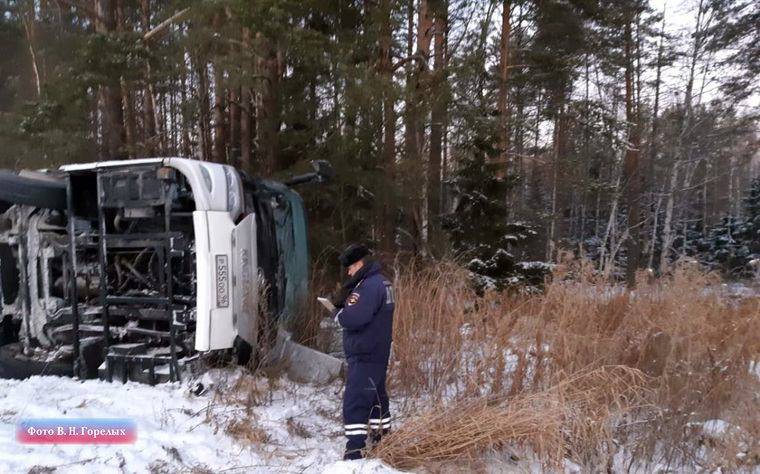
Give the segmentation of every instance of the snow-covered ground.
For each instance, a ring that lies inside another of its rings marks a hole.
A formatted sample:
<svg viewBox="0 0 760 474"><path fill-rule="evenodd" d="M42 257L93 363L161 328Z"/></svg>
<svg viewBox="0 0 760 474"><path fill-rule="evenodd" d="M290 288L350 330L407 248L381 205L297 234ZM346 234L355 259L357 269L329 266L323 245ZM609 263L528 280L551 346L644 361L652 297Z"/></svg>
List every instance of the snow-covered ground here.
<svg viewBox="0 0 760 474"><path fill-rule="evenodd" d="M22 381L0 379L0 474L97 473L203 474L234 473L401 474L376 460L355 462L340 462L344 442L341 419L342 383L320 387L301 384L282 378L271 379L251 377L238 368L210 370L197 380L179 384L164 384L153 387L132 382L125 384L54 377L35 377ZM138 436L135 445L26 445L15 442L15 424L25 418L130 418L137 423ZM481 467L488 473L521 473L542 472L540 460L523 451L517 463L504 459L503 453L485 453ZM614 472L690 474L695 469L655 463L630 469L630 451L622 445L614 460ZM737 430L724 420L691 424L704 437L718 439ZM414 414L420 407L413 400L392 400L392 411ZM564 473L577 474L587 471L567 459ZM760 369L754 366L750 369L760 374Z"/></svg>
<svg viewBox="0 0 760 474"><path fill-rule="evenodd" d="M240 370L217 369L205 374L201 380L206 390L198 396L193 393L196 383L159 385L155 387L134 383L121 384L90 380L82 382L67 378L35 377L24 381L0 380L0 473L176 473L257 473L394 474L399 472L376 461L342 462L342 430L340 414L342 387L338 384L318 388L279 379L272 387L266 380L249 378L247 384L239 384ZM138 439L134 445L26 445L15 442L15 424L24 418L131 418L137 423Z"/></svg>

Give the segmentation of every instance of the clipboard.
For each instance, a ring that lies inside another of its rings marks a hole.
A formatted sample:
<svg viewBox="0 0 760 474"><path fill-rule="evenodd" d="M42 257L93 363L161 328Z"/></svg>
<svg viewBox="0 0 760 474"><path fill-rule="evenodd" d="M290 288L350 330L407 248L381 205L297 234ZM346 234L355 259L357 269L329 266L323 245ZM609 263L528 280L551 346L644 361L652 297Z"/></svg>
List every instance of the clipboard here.
<svg viewBox="0 0 760 474"><path fill-rule="evenodd" d="M330 311L331 311L335 310L335 307L331 301L327 298L321 297L317 297L317 300L326 308Z"/></svg>

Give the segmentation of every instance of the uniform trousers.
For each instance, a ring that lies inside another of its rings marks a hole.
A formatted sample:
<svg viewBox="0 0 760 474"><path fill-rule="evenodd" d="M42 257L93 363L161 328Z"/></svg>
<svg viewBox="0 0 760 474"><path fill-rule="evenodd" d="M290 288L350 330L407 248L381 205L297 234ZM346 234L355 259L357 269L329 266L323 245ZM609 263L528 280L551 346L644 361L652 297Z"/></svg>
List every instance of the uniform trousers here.
<svg viewBox="0 0 760 474"><path fill-rule="evenodd" d="M344 395L343 412L347 442L344 460L361 459L362 455L361 451L365 448L367 438L371 437L374 442L379 442L382 436L388 433L391 427L391 419L389 407L389 399L385 387L387 363L349 361L346 379L346 386Z"/></svg>

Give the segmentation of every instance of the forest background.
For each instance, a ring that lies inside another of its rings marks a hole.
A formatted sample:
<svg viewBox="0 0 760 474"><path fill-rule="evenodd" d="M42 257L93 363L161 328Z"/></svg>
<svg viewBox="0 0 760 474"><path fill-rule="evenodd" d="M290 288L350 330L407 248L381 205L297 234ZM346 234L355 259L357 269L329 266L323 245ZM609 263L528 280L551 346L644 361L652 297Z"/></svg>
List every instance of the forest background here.
<svg viewBox="0 0 760 474"><path fill-rule="evenodd" d="M0 165L6 168L52 168L64 163L162 156L179 156L232 164L251 174L280 178L307 170L312 159L328 159L335 169L336 181L325 187L302 187L310 224L312 259L320 262L350 241L368 241L383 257L425 260L459 255L488 285L503 286L532 268L528 261L554 261L563 249L596 261L598 270L635 284L637 269L663 272L677 257L698 255L708 265L738 276L758 254L760 197L758 141L758 76L760 72L760 4L749 0L504 0L216 0L0 0Z"/></svg>

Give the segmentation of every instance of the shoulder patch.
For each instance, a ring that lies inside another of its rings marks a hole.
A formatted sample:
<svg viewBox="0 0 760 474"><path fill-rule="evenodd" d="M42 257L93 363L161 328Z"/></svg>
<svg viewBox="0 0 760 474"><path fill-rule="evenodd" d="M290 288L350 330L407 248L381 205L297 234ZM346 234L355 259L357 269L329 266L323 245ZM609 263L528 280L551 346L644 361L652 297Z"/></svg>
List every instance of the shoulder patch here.
<svg viewBox="0 0 760 474"><path fill-rule="evenodd" d="M395 294L392 286L390 282L386 281L385 280L385 285L386 299L385 304L395 304Z"/></svg>
<svg viewBox="0 0 760 474"><path fill-rule="evenodd" d="M359 293L355 292L354 291L349 297L347 301L347 305L350 306L354 305L359 301L360 295Z"/></svg>

